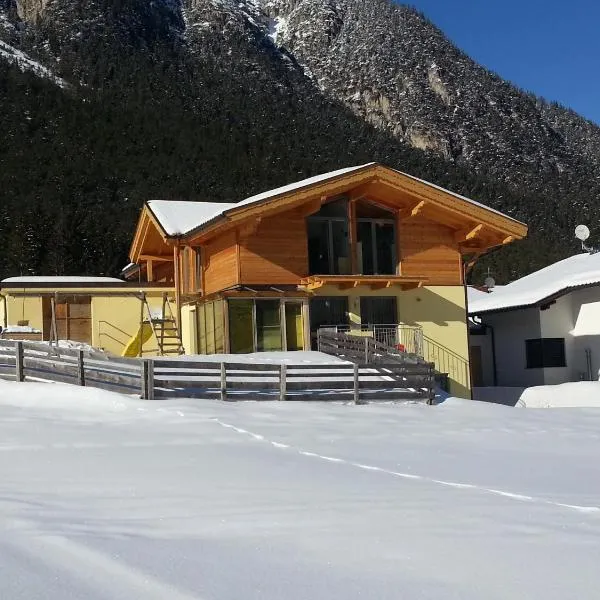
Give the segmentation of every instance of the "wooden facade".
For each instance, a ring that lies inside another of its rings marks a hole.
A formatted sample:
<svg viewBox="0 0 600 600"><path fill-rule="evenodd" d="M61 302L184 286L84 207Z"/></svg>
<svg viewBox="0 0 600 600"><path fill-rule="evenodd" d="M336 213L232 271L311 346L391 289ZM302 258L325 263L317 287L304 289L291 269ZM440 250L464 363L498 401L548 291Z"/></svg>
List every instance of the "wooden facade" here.
<svg viewBox="0 0 600 600"><path fill-rule="evenodd" d="M282 351L302 338L306 350L310 347L309 303L317 295L348 296L356 317L349 322L360 322L360 296L397 296L414 289L459 288L464 285L464 267L488 251L524 237L528 228L516 220L456 194L381 165L371 164L307 180L219 209L219 205L187 203L183 215L191 215L189 222L169 223L170 203L149 202L142 212L130 254L131 260L138 267L135 276L143 281L173 283L180 322L182 307L206 305L200 312L193 307L198 325L197 347L202 352L231 351L231 326L262 327L263 339L248 330L244 339L254 337L254 349L275 349L269 320L278 322ZM415 300L433 308L439 300L440 308L456 320L455 301L443 300L439 293ZM467 321L463 305L459 310L462 326ZM421 314L404 303L405 314ZM459 298L461 294L447 293L446 297ZM431 314L431 323L442 320ZM250 344L242 341L237 346L245 348ZM279 308L269 301L279 300ZM214 307L219 306L216 322Z"/></svg>
<svg viewBox="0 0 600 600"><path fill-rule="evenodd" d="M347 206L347 236L349 251L338 274L364 276L360 258L360 223L371 214L387 214L386 220L394 223L396 238L394 242L396 265L392 274L421 279L429 285L462 285L464 257L476 258L490 249L524 237L526 226L504 215L432 185L378 165L368 165L346 175L320 180L314 184L270 196L264 200L233 207L221 218L213 219L206 226L190 224L190 232L170 237L149 208L145 208L139 223L131 253L132 261L139 265L141 280L176 283L181 299L210 297L220 292L246 286L299 286L306 277L325 274L310 271L307 220L317 215L331 202L345 201ZM390 287L402 283L390 277Z"/></svg>

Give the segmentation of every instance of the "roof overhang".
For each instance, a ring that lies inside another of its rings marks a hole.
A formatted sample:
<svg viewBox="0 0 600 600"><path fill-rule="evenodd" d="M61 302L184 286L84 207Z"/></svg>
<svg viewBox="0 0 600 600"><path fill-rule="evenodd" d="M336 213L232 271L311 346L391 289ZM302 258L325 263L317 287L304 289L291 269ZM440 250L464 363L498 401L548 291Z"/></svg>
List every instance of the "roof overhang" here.
<svg viewBox="0 0 600 600"><path fill-rule="evenodd" d="M394 288L400 288L404 290L417 288L426 285L429 279L425 276L417 277L413 276L391 275L315 275L301 279L301 285L308 291L314 291L325 286L333 286L343 289L351 289L363 286L367 286L375 290Z"/></svg>
<svg viewBox="0 0 600 600"><path fill-rule="evenodd" d="M140 216L130 252L131 262L138 262L144 251L146 241L153 230L157 231L165 246L172 246L181 243L199 245L229 229L242 227L259 219L306 205L308 215L317 212L321 203L347 193L355 200L377 194L387 197L387 204L400 211L401 217L409 219L418 215L449 226L455 231L456 243L463 254L479 255L492 248L521 239L527 235L527 226L515 219L463 196L396 170L375 163L359 166L315 177L243 200L233 207L230 203L223 212L195 226L191 225L190 230L177 236L169 235L149 205L145 205ZM386 204L386 198L382 198L382 203Z"/></svg>

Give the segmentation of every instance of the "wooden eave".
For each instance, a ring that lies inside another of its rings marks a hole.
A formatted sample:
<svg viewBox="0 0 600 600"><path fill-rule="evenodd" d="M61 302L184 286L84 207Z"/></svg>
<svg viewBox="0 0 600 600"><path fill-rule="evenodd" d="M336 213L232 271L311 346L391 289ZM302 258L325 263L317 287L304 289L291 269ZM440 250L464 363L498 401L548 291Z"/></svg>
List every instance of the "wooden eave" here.
<svg viewBox="0 0 600 600"><path fill-rule="evenodd" d="M308 291L313 291L327 285L331 285L343 289L347 289L356 288L362 286L368 286L372 289L381 289L399 287L402 289L412 289L426 285L429 280L426 276L379 275L378 275L314 275L301 279L301 286Z"/></svg>
<svg viewBox="0 0 600 600"><path fill-rule="evenodd" d="M183 236L185 243L199 244L227 230L240 227L252 220L298 208L311 201L319 202L350 192L353 198L375 196L370 191L381 185L386 186L399 194L399 198L380 202L385 206L405 212L409 218L419 215L432 221L439 222L455 229L459 233L465 229L466 234L464 242L457 241L461 251L472 252L472 248L487 248L523 238L527 235L527 225L493 210L479 205L443 189L380 165L373 164L349 173L339 175L335 178L319 182L254 203L231 209L223 215ZM475 232L470 238L468 232ZM473 239L477 233L477 240ZM356 190L360 192L357 197Z"/></svg>
<svg viewBox="0 0 600 600"><path fill-rule="evenodd" d="M145 250L145 242L150 227L154 227L167 246L173 245L173 240L178 239L167 234L162 225L152 212L147 203L143 208L137 224L136 229L129 253L129 257L132 263L138 263L142 254L149 254Z"/></svg>
<svg viewBox="0 0 600 600"><path fill-rule="evenodd" d="M481 224L497 232L504 239L510 237L514 240L524 238L527 234L528 229L527 225L487 207L478 205L469 200L422 181L413 178L377 164L375 168L378 180L385 184L408 194L417 201L416 207L422 202L424 202L420 209L426 209L429 204L433 210L442 209L454 214L466 223L472 223L476 227Z"/></svg>

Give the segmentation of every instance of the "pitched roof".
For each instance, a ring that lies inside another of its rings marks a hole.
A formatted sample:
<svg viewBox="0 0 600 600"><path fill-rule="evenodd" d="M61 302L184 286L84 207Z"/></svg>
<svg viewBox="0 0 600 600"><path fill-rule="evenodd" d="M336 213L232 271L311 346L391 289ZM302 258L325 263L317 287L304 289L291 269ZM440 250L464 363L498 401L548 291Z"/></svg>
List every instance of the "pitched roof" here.
<svg viewBox="0 0 600 600"><path fill-rule="evenodd" d="M563 294L575 288L596 284L600 284L600 253L592 254L585 253L576 255L555 263L495 290L494 293L474 298L469 306L469 314L476 315L492 312L496 312L538 305L549 299Z"/></svg>
<svg viewBox="0 0 600 600"><path fill-rule="evenodd" d="M266 202L296 191L362 171L367 171L380 165L373 162L362 165L341 169L302 180L295 183L276 188L247 198L236 203L223 203L155 200L149 201L147 205L167 236L173 237L182 236L201 228L218 219L226 217L234 210ZM471 205L492 212L516 223L520 222L505 214L465 197L400 171L385 168L389 171L406 177L452 196Z"/></svg>
<svg viewBox="0 0 600 600"><path fill-rule="evenodd" d="M166 234L173 237L184 235L200 226L209 222L217 217L222 216L225 211L237 205L229 203L198 202L184 201L153 200L147 203L152 213L158 221Z"/></svg>

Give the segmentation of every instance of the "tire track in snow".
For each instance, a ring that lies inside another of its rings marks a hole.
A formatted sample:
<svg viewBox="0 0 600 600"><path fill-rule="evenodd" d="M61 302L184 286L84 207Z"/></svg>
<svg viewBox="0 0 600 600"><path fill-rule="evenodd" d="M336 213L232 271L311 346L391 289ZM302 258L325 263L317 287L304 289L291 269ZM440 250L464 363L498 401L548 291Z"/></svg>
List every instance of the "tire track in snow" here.
<svg viewBox="0 0 600 600"><path fill-rule="evenodd" d="M275 448L294 451L303 456L320 460L327 462L346 465L369 472L375 472L401 479L416 481L462 490L469 490L494 495L513 500L557 507L588 514L600 513L600 506L586 506L564 503L538 497L510 492L466 483L441 480L425 476L395 471L384 468L352 461L337 457L326 456L289 445L267 439L263 435L257 434L218 419L214 417L213 421L222 427L234 431L239 434L247 436L257 441L264 442Z"/></svg>

